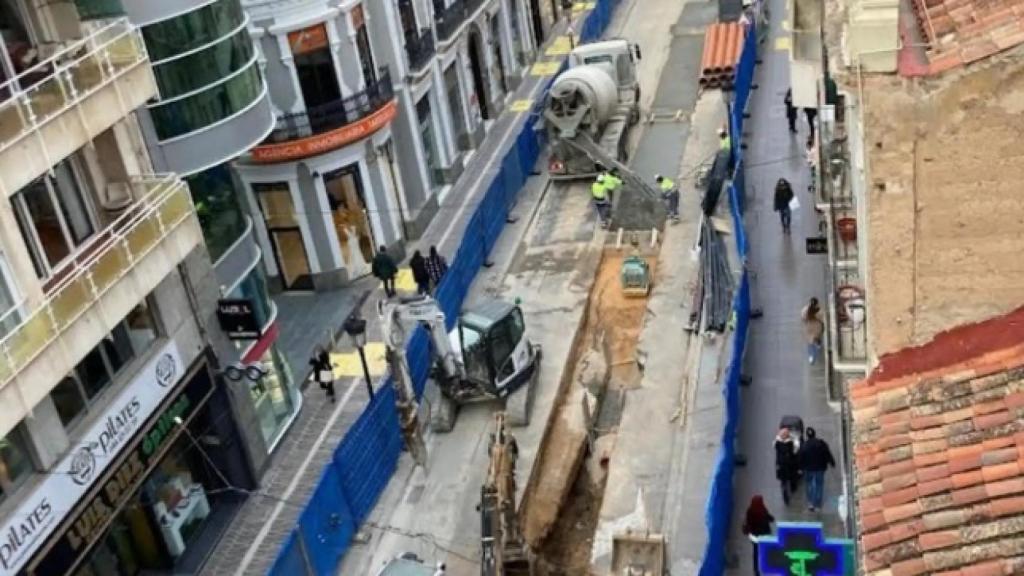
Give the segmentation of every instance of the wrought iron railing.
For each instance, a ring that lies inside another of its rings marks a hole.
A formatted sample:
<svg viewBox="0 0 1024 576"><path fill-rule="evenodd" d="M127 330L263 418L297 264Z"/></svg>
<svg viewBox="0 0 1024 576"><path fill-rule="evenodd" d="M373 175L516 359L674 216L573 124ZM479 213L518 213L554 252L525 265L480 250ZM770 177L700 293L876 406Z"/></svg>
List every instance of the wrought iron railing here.
<svg viewBox="0 0 1024 576"><path fill-rule="evenodd" d="M140 33L126 18L120 18L29 68L0 85L0 150L6 149L57 116L70 109L96 91L113 82L122 74L149 59Z"/></svg>
<svg viewBox="0 0 1024 576"><path fill-rule="evenodd" d="M305 112L285 114L278 117L275 128L267 138L266 143L281 143L334 130L359 121L378 111L394 98L393 84L388 69L381 69L376 80L359 93L325 104L309 108Z"/></svg>
<svg viewBox="0 0 1024 576"><path fill-rule="evenodd" d="M408 58L410 71L415 72L420 71L432 58L435 54L436 49L432 32L430 28L424 28L420 30L419 35L409 34L405 35L405 47Z"/></svg>
<svg viewBox="0 0 1024 576"><path fill-rule="evenodd" d="M135 179L132 183L133 197L138 198L124 213L81 248L78 255L54 273L57 280L48 288L43 302L0 340L0 386L4 385L68 328L112 286L129 272L137 262L158 245L194 212L191 196L185 183L172 174Z"/></svg>
<svg viewBox="0 0 1024 576"><path fill-rule="evenodd" d="M440 6L440 2L435 2L435 23L438 37L440 41L444 42L451 39L463 23L479 9L487 0L456 0L446 7Z"/></svg>

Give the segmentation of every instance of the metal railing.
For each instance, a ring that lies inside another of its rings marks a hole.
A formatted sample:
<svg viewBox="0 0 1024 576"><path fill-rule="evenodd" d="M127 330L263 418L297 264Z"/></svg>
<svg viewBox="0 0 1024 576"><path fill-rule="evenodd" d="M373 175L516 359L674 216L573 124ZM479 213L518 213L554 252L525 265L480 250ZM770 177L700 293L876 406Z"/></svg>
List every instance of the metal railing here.
<svg viewBox="0 0 1024 576"><path fill-rule="evenodd" d="M465 22L488 0L456 0L447 7L439 7L439 3L435 3L435 23L438 37L440 41L444 42L450 40L455 34L464 22Z"/></svg>
<svg viewBox="0 0 1024 576"><path fill-rule="evenodd" d="M389 71L385 69L380 69L377 80L358 93L326 104L309 108L305 112L285 114L278 117L275 128L264 143L279 143L323 133L357 122L378 111L395 97Z"/></svg>
<svg viewBox="0 0 1024 576"><path fill-rule="evenodd" d="M409 62L409 66L410 72L416 72L421 70L432 58L435 54L436 49L432 32L430 28L422 28L418 36L411 34L405 35L405 47Z"/></svg>
<svg viewBox="0 0 1024 576"><path fill-rule="evenodd" d="M32 311L9 333L0 340L0 387L7 383L96 302L142 258L195 212L188 186L174 175L159 175L135 179L131 182L134 198L139 198L122 215L100 232L77 252L85 257L75 258L53 274L60 279L47 291L42 305Z"/></svg>
<svg viewBox="0 0 1024 576"><path fill-rule="evenodd" d="M91 94L115 81L119 76L149 59L141 34L126 18L119 18L81 40L75 42L0 85L0 152L14 144L49 121L82 101Z"/></svg>

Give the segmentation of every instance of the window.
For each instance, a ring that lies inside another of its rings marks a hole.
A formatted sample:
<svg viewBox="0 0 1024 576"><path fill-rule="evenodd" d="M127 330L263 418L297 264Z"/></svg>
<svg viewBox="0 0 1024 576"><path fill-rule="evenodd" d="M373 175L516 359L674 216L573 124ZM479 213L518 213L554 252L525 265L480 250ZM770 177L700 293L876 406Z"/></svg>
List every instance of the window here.
<svg viewBox="0 0 1024 576"><path fill-rule="evenodd" d="M263 276L263 272L257 264L228 296L232 298L247 299L252 302L255 316L261 327L266 327L270 319L270 314L273 309L270 297Z"/></svg>
<svg viewBox="0 0 1024 576"><path fill-rule="evenodd" d="M76 423L86 412L89 406L102 392L106 390L132 359L142 355L150 347L157 337L156 326L151 307L144 301L137 306L92 350L78 364L50 393L61 421L66 428Z"/></svg>
<svg viewBox="0 0 1024 576"><path fill-rule="evenodd" d="M440 160L435 139L429 95L425 96L417 103L416 108L422 142L426 158L428 175L431 187L434 191L442 186L439 180Z"/></svg>
<svg viewBox="0 0 1024 576"><path fill-rule="evenodd" d="M158 138L164 140L190 133L223 120L246 108L259 97L264 88L256 58L252 58L247 67L233 73L231 77L198 93L154 104L150 108Z"/></svg>
<svg viewBox="0 0 1024 576"><path fill-rule="evenodd" d="M235 193L234 184L228 166L223 164L185 178L194 201L198 218L203 232L203 236L212 261L216 263L220 258L245 232L246 223Z"/></svg>
<svg viewBox="0 0 1024 576"><path fill-rule="evenodd" d="M24 425L19 423L13 430L0 440L0 501L6 500L31 474L33 469L26 443Z"/></svg>
<svg viewBox="0 0 1024 576"><path fill-rule="evenodd" d="M37 274L42 278L49 276L54 270L95 232L90 212L83 193L82 181L73 165L73 160L69 158L55 166L52 172L34 181L17 193L11 199L21 234L32 255Z"/></svg>
<svg viewBox="0 0 1024 576"><path fill-rule="evenodd" d="M244 21L244 15L239 0L218 0L197 10L144 27L143 36L151 59L156 62L170 57L208 44L236 30Z"/></svg>
<svg viewBox="0 0 1024 576"><path fill-rule="evenodd" d="M21 320L21 309L14 288L13 283L10 281L12 277L9 270L3 253L0 251L0 340L16 328Z"/></svg>
<svg viewBox="0 0 1024 576"><path fill-rule="evenodd" d="M167 99L182 95L215 83L247 65L252 59L254 48L247 30L243 27L234 35L198 52L162 63L155 64L153 69L159 88L161 97Z"/></svg>

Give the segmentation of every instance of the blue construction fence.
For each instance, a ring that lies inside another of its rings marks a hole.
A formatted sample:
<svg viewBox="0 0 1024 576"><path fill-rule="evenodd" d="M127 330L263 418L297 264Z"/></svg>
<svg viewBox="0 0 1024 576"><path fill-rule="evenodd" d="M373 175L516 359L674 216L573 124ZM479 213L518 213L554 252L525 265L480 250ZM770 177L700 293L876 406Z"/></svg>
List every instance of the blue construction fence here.
<svg viewBox="0 0 1024 576"><path fill-rule="evenodd" d="M740 386L751 308L750 284L746 266L748 246L743 220L744 204L744 154L741 146L744 118L750 95L757 55L757 36L754 22L748 27L736 74L733 102L730 107L730 134L733 147L734 170L728 191L737 250L743 268L734 301L734 329L730 361L723 383L726 419L705 511L705 520L708 536L699 576L720 576L725 573L726 554L734 503L734 490L733 485L736 451L737 430L740 420Z"/></svg>
<svg viewBox="0 0 1024 576"><path fill-rule="evenodd" d="M332 459L324 469L313 493L287 537L268 573L273 576L291 576L307 574L334 575L361 524L365 521L396 470L402 448L402 442L395 405L394 383L389 376L382 384L373 398L335 450ZM506 154L466 227L460 246L451 260L450 268L433 295L447 316L448 328L452 328L472 283L501 234L511 207L534 167L545 143L543 133L536 128L545 94L557 74L549 79L510 150ZM414 388L418 397L422 396L430 367L429 339L421 327L412 336L407 345L407 357ZM581 42L597 39L603 33L619 0L598 0L579 31Z"/></svg>

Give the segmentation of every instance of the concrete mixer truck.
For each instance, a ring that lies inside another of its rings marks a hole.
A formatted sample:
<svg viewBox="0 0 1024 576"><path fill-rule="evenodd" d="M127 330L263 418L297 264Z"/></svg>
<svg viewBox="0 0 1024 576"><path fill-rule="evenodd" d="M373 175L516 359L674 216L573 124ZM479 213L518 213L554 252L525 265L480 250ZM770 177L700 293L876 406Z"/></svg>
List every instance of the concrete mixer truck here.
<svg viewBox="0 0 1024 576"><path fill-rule="evenodd" d="M639 47L622 38L578 45L570 54L568 68L553 83L549 91L543 115L550 145L549 172L551 179L573 179L596 175L599 163L607 168L625 162L628 131L639 119L640 88L638 79L637 64L641 57Z"/></svg>

